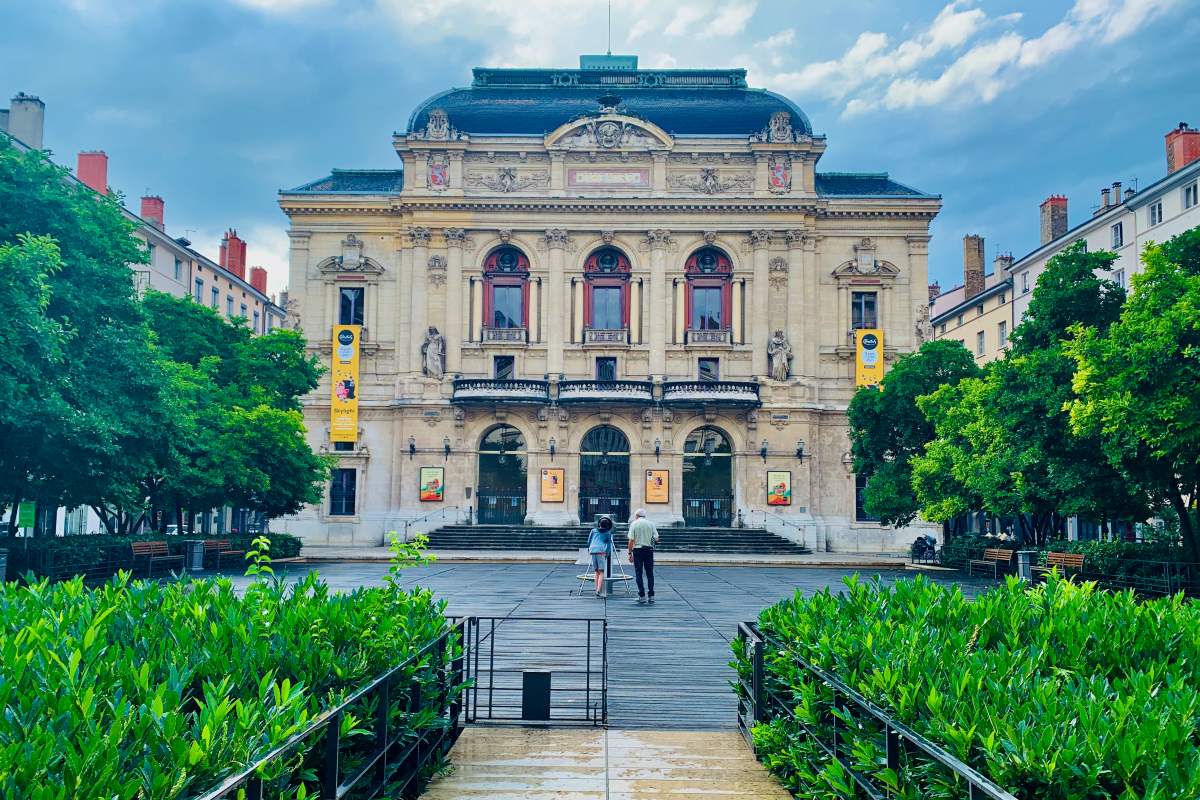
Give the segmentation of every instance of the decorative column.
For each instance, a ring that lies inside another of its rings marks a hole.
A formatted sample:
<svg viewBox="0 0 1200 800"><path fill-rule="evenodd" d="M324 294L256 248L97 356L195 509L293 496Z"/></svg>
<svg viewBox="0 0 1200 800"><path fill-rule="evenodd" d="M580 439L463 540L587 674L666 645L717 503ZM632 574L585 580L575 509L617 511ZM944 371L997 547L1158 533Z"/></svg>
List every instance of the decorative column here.
<svg viewBox="0 0 1200 800"><path fill-rule="evenodd" d="M445 338L447 372L453 374L461 371L461 352L463 325L463 309L462 298L463 294L462 265L463 249L466 243L466 232L459 228L448 228L444 233L447 246L446 299L446 330L442 332Z"/></svg>
<svg viewBox="0 0 1200 800"><path fill-rule="evenodd" d="M928 248L930 236L917 234L907 236L909 263L909 283L907 295L907 305L904 326L913 350L917 348L923 343L916 335L918 320L923 320L928 329L927 289L928 285ZM930 338L933 330L929 328Z"/></svg>
<svg viewBox="0 0 1200 800"><path fill-rule="evenodd" d="M751 308L749 315L752 320L750 343L752 347L752 371L755 376L767 376L766 346L770 336L769 329L769 282L768 261L771 233L766 230L757 230L751 232L747 239L753 250L753 273L754 281Z"/></svg>
<svg viewBox="0 0 1200 800"><path fill-rule="evenodd" d="M564 252L568 243L568 233L563 229L554 228L546 231L544 241L549 251L547 311L545 328L547 332L547 371L552 374L560 374L563 370L563 348L571 321L564 298Z"/></svg>
<svg viewBox="0 0 1200 800"><path fill-rule="evenodd" d="M805 307L805 299L813 290L808 284L813 278L805 268L802 255L805 239L805 233L798 229L792 229L785 232L785 239L787 246L788 283L787 296L787 337L794 353L793 374L812 376L816 373L808 367L808 352L815 344L808 340L804 328L808 311Z"/></svg>
<svg viewBox="0 0 1200 800"><path fill-rule="evenodd" d="M411 318L412 322L408 344L413 363L420 363L419 348L425 337L428 317L427 312L427 286L428 252L431 234L427 227L418 226L410 229L412 244Z"/></svg>
<svg viewBox="0 0 1200 800"><path fill-rule="evenodd" d="M286 312L288 316L286 324L302 325L305 312L304 303L307 298L311 232L290 230L288 234L290 247L289 256L289 288ZM322 319L309 319L310 332L305 336L311 342L324 339ZM319 310L319 304L315 302L316 298L311 298L308 312L313 312ZM189 282L189 292L194 290Z"/></svg>
<svg viewBox="0 0 1200 800"><path fill-rule="evenodd" d="M406 302L411 293L413 266L411 262L411 250L404 248L402 235L398 234L394 237L395 259L397 266L396 279L394 283L396 293L391 306L394 310L392 339L395 344L395 363L397 374L410 372L413 354L406 344L411 339L410 317L411 309Z"/></svg>
<svg viewBox="0 0 1200 800"><path fill-rule="evenodd" d="M666 252L673 241L669 231L664 229L655 229L648 232L645 241L651 252L650 300L649 305L651 319L648 326L649 362L651 375L660 378L665 375L665 371L668 316L665 312L668 307L666 291L667 280L666 267Z"/></svg>

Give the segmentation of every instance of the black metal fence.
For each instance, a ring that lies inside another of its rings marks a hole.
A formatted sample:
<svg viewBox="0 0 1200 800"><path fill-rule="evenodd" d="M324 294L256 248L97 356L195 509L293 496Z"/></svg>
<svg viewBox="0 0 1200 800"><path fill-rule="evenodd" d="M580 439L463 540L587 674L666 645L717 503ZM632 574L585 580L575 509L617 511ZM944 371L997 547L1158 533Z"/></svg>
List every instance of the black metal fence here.
<svg viewBox="0 0 1200 800"><path fill-rule="evenodd" d="M683 503L683 515L685 523L690 526L713 527L730 527L733 519L733 499L731 495L724 497L685 497Z"/></svg>
<svg viewBox="0 0 1200 800"><path fill-rule="evenodd" d="M457 620L422 650L353 693L336 706L319 714L308 727L214 788L197 796L194 800L259 800L296 797L300 785L308 797L333 800L349 797L371 799L385 791L390 798L416 798L425 780L438 768L461 732L461 704L466 678L468 620ZM359 720L356 731L343 724L350 714Z"/></svg>
<svg viewBox="0 0 1200 800"><path fill-rule="evenodd" d="M518 525L523 524L526 512L526 498L525 494L515 495L478 494L477 499L478 506L477 515L478 524L503 524Z"/></svg>
<svg viewBox="0 0 1200 800"><path fill-rule="evenodd" d="M599 515L606 515L610 517L617 523L624 523L630 521L630 499L628 495L610 497L590 496L581 494L579 500L579 512L581 524L588 525L592 524Z"/></svg>
<svg viewBox="0 0 1200 800"><path fill-rule="evenodd" d="M753 749L752 729L757 724L784 718L827 759L838 762L853 783L855 793L874 799L921 794L917 782L928 782L934 773L961 785L968 800L1016 800L1015 796L997 785L938 745L919 735L829 673L790 653L786 656L801 668L819 687L815 695L820 722L814 725L801 720L792 710L798 702L790 696L791 689L774 681L763 665L766 648L783 649L760 633L755 624L743 622L738 627L739 648L746 655L735 687L738 697L738 726ZM876 776L865 774L858 769L852 754L866 749L863 737L873 738L872 744L884 753L884 762L878 765L892 771L896 782L891 787Z"/></svg>
<svg viewBox="0 0 1200 800"><path fill-rule="evenodd" d="M607 620L603 618L503 617L473 617L466 618L466 647L469 657L464 666L469 687L464 696L464 714L466 722L515 722L530 721L525 714L524 676L528 673L550 673L548 716L542 722L602 725L607 722Z"/></svg>

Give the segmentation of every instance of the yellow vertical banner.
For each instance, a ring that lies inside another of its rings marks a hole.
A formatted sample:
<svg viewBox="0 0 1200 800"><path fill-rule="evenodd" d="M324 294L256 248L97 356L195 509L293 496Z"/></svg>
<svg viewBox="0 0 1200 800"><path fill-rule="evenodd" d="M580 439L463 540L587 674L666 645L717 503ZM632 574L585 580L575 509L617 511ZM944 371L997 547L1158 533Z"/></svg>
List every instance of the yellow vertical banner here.
<svg viewBox="0 0 1200 800"><path fill-rule="evenodd" d="M883 353L884 349L883 334L882 329L858 329L856 333L856 384L858 387L880 385L884 374L884 362Z"/></svg>
<svg viewBox="0 0 1200 800"><path fill-rule="evenodd" d="M331 373L332 390L331 407L331 430L330 441L335 442L355 442L357 437L360 339L362 325L340 325L333 328L332 366Z"/></svg>

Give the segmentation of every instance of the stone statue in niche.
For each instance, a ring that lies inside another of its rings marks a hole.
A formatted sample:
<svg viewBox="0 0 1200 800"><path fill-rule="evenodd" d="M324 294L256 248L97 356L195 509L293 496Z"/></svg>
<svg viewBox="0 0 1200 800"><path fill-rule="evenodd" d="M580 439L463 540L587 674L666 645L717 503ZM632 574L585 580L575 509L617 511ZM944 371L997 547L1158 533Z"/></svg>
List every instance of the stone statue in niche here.
<svg viewBox="0 0 1200 800"><path fill-rule="evenodd" d="M786 381L790 375L793 356L792 349L782 330L776 330L767 346L767 351L769 362L769 370L771 378L778 381Z"/></svg>
<svg viewBox="0 0 1200 800"><path fill-rule="evenodd" d="M424 341L421 346L420 350L422 358L422 375L440 380L444 376L445 366L445 340L436 327L430 326Z"/></svg>
<svg viewBox="0 0 1200 800"><path fill-rule="evenodd" d="M915 310L915 332L918 345L933 339L933 330L930 318L930 308L928 304L924 303L919 303Z"/></svg>

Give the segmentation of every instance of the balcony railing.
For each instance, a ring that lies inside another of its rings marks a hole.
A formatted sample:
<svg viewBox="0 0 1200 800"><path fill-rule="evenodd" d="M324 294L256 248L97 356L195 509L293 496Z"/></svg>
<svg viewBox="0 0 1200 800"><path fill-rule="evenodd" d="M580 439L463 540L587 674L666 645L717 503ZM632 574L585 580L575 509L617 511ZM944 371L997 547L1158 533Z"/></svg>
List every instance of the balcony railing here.
<svg viewBox="0 0 1200 800"><path fill-rule="evenodd" d="M558 401L563 404L572 403L625 403L648 404L653 402L652 383L642 381L563 381L558 384Z"/></svg>
<svg viewBox="0 0 1200 800"><path fill-rule="evenodd" d="M452 402L459 403L549 403L548 382L540 380L511 380L480 378L460 378L453 381Z"/></svg>
<svg viewBox="0 0 1200 800"><path fill-rule="evenodd" d="M589 328L584 328L584 345L625 345L629 344L629 332L627 328L611 329Z"/></svg>
<svg viewBox="0 0 1200 800"><path fill-rule="evenodd" d="M483 341L486 343L490 342L507 343L528 343L527 328L521 327L500 328L486 327L483 330Z"/></svg>
<svg viewBox="0 0 1200 800"><path fill-rule="evenodd" d="M744 407L756 407L760 405L759 385L754 382L709 381L664 382L662 400L664 405L686 406L691 405L718 405Z"/></svg>
<svg viewBox="0 0 1200 800"><path fill-rule="evenodd" d="M691 345L709 345L728 346L732 344L731 329L688 329L686 333L685 343Z"/></svg>

